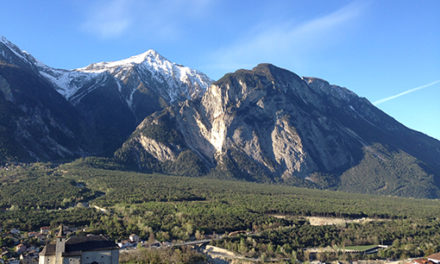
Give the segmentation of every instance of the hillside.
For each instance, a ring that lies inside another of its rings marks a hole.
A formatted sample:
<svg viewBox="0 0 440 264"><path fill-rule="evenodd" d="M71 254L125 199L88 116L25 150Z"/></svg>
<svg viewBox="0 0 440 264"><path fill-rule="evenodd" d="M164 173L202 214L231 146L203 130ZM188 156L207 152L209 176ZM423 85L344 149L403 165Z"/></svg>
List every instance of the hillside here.
<svg viewBox="0 0 440 264"><path fill-rule="evenodd" d="M8 64L0 63L0 158L0 162L12 161L59 160L84 155L89 149L93 149L93 132L88 131L86 124L79 114L62 96L57 93L47 81L26 68Z"/></svg>
<svg viewBox="0 0 440 264"><path fill-rule="evenodd" d="M435 198L439 196L440 142L423 134L407 128L378 109L364 98L359 97L347 89L333 85L321 79L300 77L293 73L269 64L260 64L252 70L242 70L226 75L210 87L200 100L183 102L147 117L114 156L132 168L184 175L204 175L208 171L221 177L241 179L260 182L282 183L359 192Z"/></svg>

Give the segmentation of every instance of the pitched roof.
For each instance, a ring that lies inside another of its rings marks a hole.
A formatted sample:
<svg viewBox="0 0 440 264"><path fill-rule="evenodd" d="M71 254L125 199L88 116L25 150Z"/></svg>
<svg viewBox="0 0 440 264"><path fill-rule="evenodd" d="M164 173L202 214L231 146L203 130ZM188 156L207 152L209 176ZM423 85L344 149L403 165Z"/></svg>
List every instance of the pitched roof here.
<svg viewBox="0 0 440 264"><path fill-rule="evenodd" d="M72 237L66 241L65 248L65 252L67 253L77 251L93 251L102 250L117 249L118 247L115 243L114 241L109 240L102 236L98 236L94 235L96 236L78 236Z"/></svg>
<svg viewBox="0 0 440 264"><path fill-rule="evenodd" d="M440 261L440 253L436 253L431 255L430 254L427 258L429 259L438 260Z"/></svg>
<svg viewBox="0 0 440 264"><path fill-rule="evenodd" d="M55 255L56 251L56 245L54 244L46 244L46 245L40 253L41 256L46 256Z"/></svg>
<svg viewBox="0 0 440 264"><path fill-rule="evenodd" d="M102 236L98 236L94 235L95 236L75 236L68 239L65 244L65 251L62 255L68 256L72 256L81 255L81 251L92 251L107 250L118 249L118 247L113 241L109 240ZM39 255L46 256L55 255L56 251L56 244L50 243L45 246Z"/></svg>
<svg viewBox="0 0 440 264"><path fill-rule="evenodd" d="M417 258L419 259L414 259L409 263L418 264L424 264L428 263L428 260L424 258Z"/></svg>

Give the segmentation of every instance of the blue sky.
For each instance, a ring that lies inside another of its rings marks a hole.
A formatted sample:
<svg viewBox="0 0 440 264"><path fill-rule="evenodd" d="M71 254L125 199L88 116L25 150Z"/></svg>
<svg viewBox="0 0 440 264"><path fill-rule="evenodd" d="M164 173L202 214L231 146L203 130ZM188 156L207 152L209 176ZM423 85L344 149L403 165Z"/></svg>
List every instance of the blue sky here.
<svg viewBox="0 0 440 264"><path fill-rule="evenodd" d="M261 1L235 0L138 0L62 0L29 1L15 0L3 2L0 11L0 34L32 54L41 61L52 67L73 68L82 67L94 62L117 60L141 53L151 48L173 61L201 70L214 79L240 68L251 68L260 62L269 62L288 69L302 76L313 76L325 79L331 83L346 87L373 102L379 102L377 106L407 126L440 139L440 1L378 0L355 1L341 0L302 1L286 0Z"/></svg>

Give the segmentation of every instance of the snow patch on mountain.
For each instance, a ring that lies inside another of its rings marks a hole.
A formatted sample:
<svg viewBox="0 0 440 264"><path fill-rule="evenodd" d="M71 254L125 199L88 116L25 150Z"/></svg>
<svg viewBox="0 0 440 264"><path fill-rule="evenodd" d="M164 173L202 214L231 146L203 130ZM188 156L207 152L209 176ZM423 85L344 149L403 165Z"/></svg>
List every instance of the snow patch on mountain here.
<svg viewBox="0 0 440 264"><path fill-rule="evenodd" d="M16 57L23 62L29 64L30 66L42 64L27 52L23 50L22 50L3 36L1 36L0 39L0 43L1 43L7 47L7 49L11 51L15 56ZM7 52L3 49L2 48L1 53L2 57L11 63L15 64L15 59L12 57L7 57Z"/></svg>
<svg viewBox="0 0 440 264"><path fill-rule="evenodd" d="M122 60L109 62L104 62L94 63L85 67L76 70L87 72L93 72L97 73L105 71L109 71L112 69L123 67L130 67L136 64L140 64L146 61L150 62L153 60L155 61L156 67L162 64L171 63L156 52L150 49L144 53L127 58ZM166 67L161 67L164 68Z"/></svg>
<svg viewBox="0 0 440 264"><path fill-rule="evenodd" d="M212 80L204 74L193 69L175 63L168 60L155 51L151 49L143 53L126 59L116 61L95 63L83 68L76 69L76 71L87 73L100 73L107 72L111 74L121 81L124 81L127 75L132 69L136 67L142 71L151 73L151 76L159 83L163 84L170 101L172 102L178 99L180 95L185 94L186 99L189 99L201 96L206 90L212 82ZM182 83L186 87L182 87Z"/></svg>
<svg viewBox="0 0 440 264"><path fill-rule="evenodd" d="M68 100L72 98L84 84L90 81L99 75L95 73L85 73L73 70L73 71L66 70L60 69L55 69L45 66L47 67L39 67L39 71L41 75L50 81L55 85L57 91L62 95Z"/></svg>
<svg viewBox="0 0 440 264"><path fill-rule="evenodd" d="M126 99L126 101L129 107L132 108L133 102L133 96L136 91L136 89L133 89L130 93L129 97Z"/></svg>
<svg viewBox="0 0 440 264"><path fill-rule="evenodd" d="M13 53L24 61L27 61L26 58L24 58L17 46L16 46L11 42L4 37L3 36L0 38L0 42L7 46Z"/></svg>
<svg viewBox="0 0 440 264"><path fill-rule="evenodd" d="M133 97L140 84L153 89L167 101L172 104L175 101L189 99L200 98L213 81L204 74L188 67L183 66L170 61L153 50L149 50L141 54L125 59L117 61L95 63L85 67L71 70L57 69L48 66L37 60L28 53L22 50L4 37L0 37L0 43L6 46L6 49L0 49L0 56L4 58L10 64L23 63L27 64L32 70L40 73L40 75L52 83L55 89L69 101L86 96L82 88L87 87L86 91L92 91L88 88L97 87L99 80L104 80L105 74L108 78L111 74L117 85L118 90L124 98L130 108L132 109ZM135 81L133 84L126 81L133 77ZM78 95L79 91L82 95Z"/></svg>

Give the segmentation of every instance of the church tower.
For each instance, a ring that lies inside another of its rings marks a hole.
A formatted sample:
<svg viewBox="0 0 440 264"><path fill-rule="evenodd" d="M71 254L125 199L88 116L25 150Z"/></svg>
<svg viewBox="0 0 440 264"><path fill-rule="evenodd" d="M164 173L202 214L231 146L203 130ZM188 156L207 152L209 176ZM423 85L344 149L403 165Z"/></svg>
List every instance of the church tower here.
<svg viewBox="0 0 440 264"><path fill-rule="evenodd" d="M55 240L47 244L39 254L39 264L115 264L119 264L119 248L114 241L108 239L101 235L94 235L90 234L85 236L70 236L68 239L63 232L63 225L61 225Z"/></svg>
<svg viewBox="0 0 440 264"><path fill-rule="evenodd" d="M66 239L64 235L63 229L63 225L61 223L59 232L56 238L56 245L55 264L62 264L63 262L63 254L65 251L65 245Z"/></svg>

